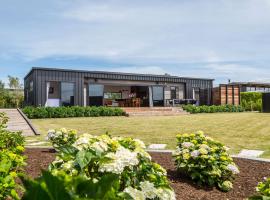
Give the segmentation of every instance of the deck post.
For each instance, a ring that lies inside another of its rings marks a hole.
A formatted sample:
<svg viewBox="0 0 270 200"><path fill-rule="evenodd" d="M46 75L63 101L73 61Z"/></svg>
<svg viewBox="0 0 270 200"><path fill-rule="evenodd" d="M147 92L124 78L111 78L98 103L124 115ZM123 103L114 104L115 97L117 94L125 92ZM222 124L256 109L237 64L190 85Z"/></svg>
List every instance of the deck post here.
<svg viewBox="0 0 270 200"><path fill-rule="evenodd" d="M149 107L153 107L153 97L152 86L147 87L149 88Z"/></svg>

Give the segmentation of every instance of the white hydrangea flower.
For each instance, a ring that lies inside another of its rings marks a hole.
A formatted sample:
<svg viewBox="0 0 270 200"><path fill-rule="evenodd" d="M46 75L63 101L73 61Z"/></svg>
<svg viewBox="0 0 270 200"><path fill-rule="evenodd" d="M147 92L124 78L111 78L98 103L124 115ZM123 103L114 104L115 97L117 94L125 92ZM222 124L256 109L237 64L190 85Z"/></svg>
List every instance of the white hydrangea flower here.
<svg viewBox="0 0 270 200"><path fill-rule="evenodd" d="M183 142L181 146L184 148L189 148L194 146L194 144L190 142Z"/></svg>
<svg viewBox="0 0 270 200"><path fill-rule="evenodd" d="M205 139L211 141L213 141L213 138L208 136L206 136Z"/></svg>
<svg viewBox="0 0 270 200"><path fill-rule="evenodd" d="M143 149L147 148L146 147L143 141L142 141L138 139L134 139L135 142L137 147L139 147Z"/></svg>
<svg viewBox="0 0 270 200"><path fill-rule="evenodd" d="M59 130L63 133L67 133L68 132L66 128L62 128Z"/></svg>
<svg viewBox="0 0 270 200"><path fill-rule="evenodd" d="M121 146L117 149L117 150L115 154L111 153L109 153L105 156L111 158L112 160L106 163L101 164L100 168L99 166L99 171L102 172L111 172L117 174L121 174L126 166L135 166L139 164L139 161L137 157L137 152L132 152L129 150Z"/></svg>
<svg viewBox="0 0 270 200"><path fill-rule="evenodd" d="M154 184L148 181L145 181L140 183L140 187L142 191L143 192L145 197L151 199L155 199L153 198L157 197L157 190L154 185Z"/></svg>
<svg viewBox="0 0 270 200"><path fill-rule="evenodd" d="M90 145L90 148L98 152L102 153L108 150L108 147L106 143L102 141L98 142L94 142L94 143Z"/></svg>
<svg viewBox="0 0 270 200"><path fill-rule="evenodd" d="M128 194L135 200L144 200L146 199L143 192L134 188L133 188L129 186L130 187L125 188L123 192L127 193Z"/></svg>
<svg viewBox="0 0 270 200"><path fill-rule="evenodd" d="M227 167L227 169L233 173L233 174L237 174L240 173L240 172L237 166L233 165L234 164L229 164Z"/></svg>
<svg viewBox="0 0 270 200"><path fill-rule="evenodd" d="M62 165L61 167L65 170L71 170L72 169L74 165L74 161L71 160L63 164Z"/></svg>
<svg viewBox="0 0 270 200"><path fill-rule="evenodd" d="M158 188L157 191L157 195L160 200L176 200L176 199L174 191L167 188Z"/></svg>
<svg viewBox="0 0 270 200"><path fill-rule="evenodd" d="M178 147L177 148L175 151L174 150L172 154L174 155L172 156L178 156L182 154L182 150Z"/></svg>
<svg viewBox="0 0 270 200"><path fill-rule="evenodd" d="M223 147L225 151L229 151L231 149L229 147L225 146Z"/></svg>
<svg viewBox="0 0 270 200"><path fill-rule="evenodd" d="M200 152L197 150L195 150L191 152L191 157L196 158L200 155Z"/></svg>
<svg viewBox="0 0 270 200"><path fill-rule="evenodd" d="M49 130L47 134L47 140L53 139L56 135L55 132L55 130Z"/></svg>
<svg viewBox="0 0 270 200"><path fill-rule="evenodd" d="M151 158L150 154L145 151L145 150L141 148L137 148L133 151L136 152L143 157L149 159L151 161L152 158Z"/></svg>
<svg viewBox="0 0 270 200"><path fill-rule="evenodd" d="M207 145L205 144L201 144L200 147L201 148L208 150L212 149Z"/></svg>
<svg viewBox="0 0 270 200"><path fill-rule="evenodd" d="M73 146L79 150L81 150L88 147L89 145L90 140L94 137L93 136L89 134L84 134L82 135L77 139L73 145Z"/></svg>

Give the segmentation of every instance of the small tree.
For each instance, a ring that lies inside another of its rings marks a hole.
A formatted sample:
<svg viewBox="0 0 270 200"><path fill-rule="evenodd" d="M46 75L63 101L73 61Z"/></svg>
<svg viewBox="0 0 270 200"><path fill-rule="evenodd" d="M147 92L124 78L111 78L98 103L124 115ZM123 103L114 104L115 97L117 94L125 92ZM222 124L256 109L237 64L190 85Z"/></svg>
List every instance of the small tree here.
<svg viewBox="0 0 270 200"><path fill-rule="evenodd" d="M9 75L8 77L9 83L8 82L9 88L15 90L12 93L13 98L12 99L13 103L17 106L15 107L19 107L22 101L23 97L23 96L20 91L21 88L22 90L22 84L20 83L20 79L18 77L14 77Z"/></svg>
<svg viewBox="0 0 270 200"><path fill-rule="evenodd" d="M1 79L0 82L0 91L3 90L4 90L5 86L5 84Z"/></svg>

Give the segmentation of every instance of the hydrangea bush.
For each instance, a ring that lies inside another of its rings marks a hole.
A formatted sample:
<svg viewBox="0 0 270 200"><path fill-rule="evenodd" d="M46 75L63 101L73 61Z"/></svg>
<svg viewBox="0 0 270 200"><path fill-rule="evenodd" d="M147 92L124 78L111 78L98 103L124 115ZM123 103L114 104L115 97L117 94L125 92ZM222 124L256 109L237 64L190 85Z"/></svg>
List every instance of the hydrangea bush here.
<svg viewBox="0 0 270 200"><path fill-rule="evenodd" d="M269 200L270 198L270 178L264 178L264 181L260 182L256 188L256 190L258 193L258 194L253 196L248 199L251 200Z"/></svg>
<svg viewBox="0 0 270 200"><path fill-rule="evenodd" d="M189 175L192 179L200 185L206 184L210 186L216 186L223 191L228 191L233 188L232 182L235 176L235 175L239 173L239 169L235 164L227 151L229 149L219 142L215 141L211 138L204 135L203 131L199 131L191 134L181 134L177 135L177 149L174 153L175 162L178 170L182 173Z"/></svg>
<svg viewBox="0 0 270 200"><path fill-rule="evenodd" d="M159 165L151 161L151 157L145 150L145 146L143 142L135 139L118 137L111 137L108 135L95 136L88 134L80 135L73 144L61 148L54 162L50 165L49 169L54 176L63 177L67 183L77 176L86 177L90 180L100 181L105 176L113 174L119 176L119 186L117 190L119 197L124 194L129 196L129 199L140 200L148 199L163 200L175 200L175 194L170 186L166 176L166 170ZM54 145L58 146L61 145L56 142Z"/></svg>
<svg viewBox="0 0 270 200"><path fill-rule="evenodd" d="M62 147L71 145L76 141L77 137L77 131L75 130L68 130L64 128L62 128L58 130L49 130L47 136L47 140L48 140L52 143L53 147L57 149Z"/></svg>
<svg viewBox="0 0 270 200"><path fill-rule="evenodd" d="M15 180L19 173L21 172L24 165L24 158L22 154L24 150L24 139L20 132L13 132L6 130L6 123L9 121L5 114L1 113L0 114L0 170L0 199L19 199L18 195L16 191L17 187Z"/></svg>

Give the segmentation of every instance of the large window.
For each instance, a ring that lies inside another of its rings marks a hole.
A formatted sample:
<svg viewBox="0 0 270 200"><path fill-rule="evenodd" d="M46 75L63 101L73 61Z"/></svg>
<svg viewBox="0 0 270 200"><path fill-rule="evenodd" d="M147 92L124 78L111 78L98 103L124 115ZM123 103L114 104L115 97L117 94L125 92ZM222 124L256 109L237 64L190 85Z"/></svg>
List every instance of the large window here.
<svg viewBox="0 0 270 200"><path fill-rule="evenodd" d="M89 96L94 97L98 97L103 96L104 87L103 85L95 84L90 84L89 87Z"/></svg>
<svg viewBox="0 0 270 200"><path fill-rule="evenodd" d="M163 106L164 104L164 88L161 86L153 86L153 105L156 106Z"/></svg>
<svg viewBox="0 0 270 200"><path fill-rule="evenodd" d="M74 83L64 82L62 82L61 85L61 105L64 106L73 106L74 104Z"/></svg>
<svg viewBox="0 0 270 200"><path fill-rule="evenodd" d="M164 88L161 86L153 86L153 100L163 100L164 98Z"/></svg>
<svg viewBox="0 0 270 200"><path fill-rule="evenodd" d="M117 92L119 93L116 92L107 92L105 93L104 94L104 99L110 99L114 100L117 99L121 99L122 97L122 93Z"/></svg>
<svg viewBox="0 0 270 200"><path fill-rule="evenodd" d="M103 104L104 87L104 85L96 84L89 84L89 105L92 106L102 106Z"/></svg>
<svg viewBox="0 0 270 200"><path fill-rule="evenodd" d="M176 87L172 87L170 88L171 92L171 99L177 99L176 96Z"/></svg>

